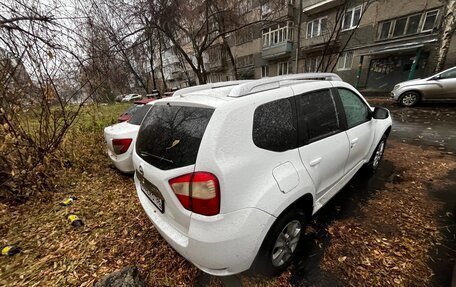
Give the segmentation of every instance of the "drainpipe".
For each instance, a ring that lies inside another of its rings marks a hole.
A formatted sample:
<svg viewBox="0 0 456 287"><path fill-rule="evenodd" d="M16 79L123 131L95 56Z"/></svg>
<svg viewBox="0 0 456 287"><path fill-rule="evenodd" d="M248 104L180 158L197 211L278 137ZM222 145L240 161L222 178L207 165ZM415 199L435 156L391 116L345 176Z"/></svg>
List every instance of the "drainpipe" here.
<svg viewBox="0 0 456 287"><path fill-rule="evenodd" d="M417 52L415 58L413 62L409 73L408 80L410 80L414 79L414 75L415 75L416 68L420 60L422 49L420 46L417 50Z"/></svg>
<svg viewBox="0 0 456 287"><path fill-rule="evenodd" d="M360 60L359 65L357 70L356 79L356 83L355 87L358 88L359 88L360 83L360 79L362 71L362 66L364 58L364 55L362 55L361 57L360 55Z"/></svg>

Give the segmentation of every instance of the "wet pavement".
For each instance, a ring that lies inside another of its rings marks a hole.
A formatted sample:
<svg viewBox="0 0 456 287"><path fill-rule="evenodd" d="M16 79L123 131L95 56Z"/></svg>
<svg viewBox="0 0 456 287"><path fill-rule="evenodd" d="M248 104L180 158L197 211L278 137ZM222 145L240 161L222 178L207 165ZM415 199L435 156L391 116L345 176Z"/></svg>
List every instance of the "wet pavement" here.
<svg viewBox="0 0 456 287"><path fill-rule="evenodd" d="M456 104L423 104L417 107L411 108L403 108L398 105L387 102L385 106L391 111L393 119L393 131L391 137L410 144L420 145L434 147L441 151L446 151L450 153L456 153ZM375 101L372 103L375 105Z"/></svg>
<svg viewBox="0 0 456 287"><path fill-rule="evenodd" d="M334 221L362 216L361 206L380 190L382 190L387 182L395 183L400 180L399 174L403 171L396 169L392 162L384 161L375 175L371 176L361 172L356 175L344 189L340 192L313 217L309 225L312 231L306 237L298 252L291 269L291 283L295 286L344 286L334 275L318 268L322 259L326 248L330 242L328 227ZM383 106L389 109L393 118L393 128L390 135L390 139L406 143L436 149L443 154L456 155L456 104L430 104L412 108L403 108L387 100L381 99L370 100L372 106ZM432 190L432 194L439 200L444 201L445 205L439 216L439 224L444 227L441 231L444 238L441 245L432 251L430 264L435 274L431 282L432 286L449 286L451 281L451 274L456 254L456 238L454 238L456 222L456 197L454 192L456 186L450 186L442 190ZM221 284L228 286L240 284L236 277L232 276L229 284L223 280ZM456 181L456 170L448 175Z"/></svg>

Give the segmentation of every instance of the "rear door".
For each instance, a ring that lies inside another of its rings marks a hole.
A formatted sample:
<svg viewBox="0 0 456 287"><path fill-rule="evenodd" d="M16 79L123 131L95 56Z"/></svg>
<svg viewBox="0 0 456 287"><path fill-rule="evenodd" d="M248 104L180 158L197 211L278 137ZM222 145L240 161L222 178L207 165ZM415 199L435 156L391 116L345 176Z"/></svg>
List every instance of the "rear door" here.
<svg viewBox="0 0 456 287"><path fill-rule="evenodd" d="M169 180L176 177L193 172L201 141L214 110L213 108L179 103L154 104L144 119L139 130L136 146L136 155L141 159L135 163L137 177L140 183L141 190L160 211L159 215L166 217L168 222L182 232L187 233L189 224L191 212L184 208L170 187Z"/></svg>
<svg viewBox="0 0 456 287"><path fill-rule="evenodd" d="M336 96L331 92L330 88L320 90L306 93L297 96L297 101L299 137L299 152L302 161L314 183L317 195L317 199L332 188L344 175L344 169L349 153L349 146L347 137L344 128L342 118L336 107Z"/></svg>
<svg viewBox="0 0 456 287"><path fill-rule="evenodd" d="M363 164L368 154L374 138L374 134L373 121L371 120L370 109L360 97L360 96L350 89L340 87L336 89L340 97L345 115L347 126L346 132L349 142L349 157L344 169L346 174L347 173Z"/></svg>

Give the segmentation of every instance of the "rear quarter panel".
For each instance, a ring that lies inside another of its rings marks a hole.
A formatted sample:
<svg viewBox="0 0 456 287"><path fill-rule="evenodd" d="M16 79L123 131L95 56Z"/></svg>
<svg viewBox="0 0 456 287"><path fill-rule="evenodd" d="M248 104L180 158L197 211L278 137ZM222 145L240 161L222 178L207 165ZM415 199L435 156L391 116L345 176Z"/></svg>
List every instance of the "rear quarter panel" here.
<svg viewBox="0 0 456 287"><path fill-rule="evenodd" d="M257 208L277 217L282 211L305 193L314 193L313 184L302 163L297 149L281 152L273 152L256 147L252 139L254 111L256 107L271 100L289 97L293 95L292 91L289 87L258 93L261 95L252 95L234 100L230 105L218 107L212 117L202 141L198 155L195 170L212 172L219 179L221 191L221 213L226 213L245 208ZM299 174L299 184L286 194L281 191L273 175L273 169L286 162L291 162Z"/></svg>

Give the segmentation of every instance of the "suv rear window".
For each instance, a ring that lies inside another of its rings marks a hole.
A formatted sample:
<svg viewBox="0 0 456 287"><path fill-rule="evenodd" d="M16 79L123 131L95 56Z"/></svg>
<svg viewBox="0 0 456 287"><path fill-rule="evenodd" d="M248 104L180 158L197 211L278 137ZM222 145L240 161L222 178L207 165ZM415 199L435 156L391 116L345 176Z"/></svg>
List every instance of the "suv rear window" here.
<svg viewBox="0 0 456 287"><path fill-rule="evenodd" d="M134 112L134 113L128 123L136 125L140 125L143 119L151 107L151 105L146 105L142 106Z"/></svg>
<svg viewBox="0 0 456 287"><path fill-rule="evenodd" d="M185 166L195 164L198 151L205 130L214 110L210 108L206 108L185 106L167 105L154 105L145 118L139 131L136 146L137 153L143 160L156 167L163 170L167 170Z"/></svg>

